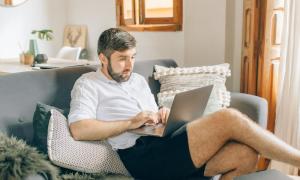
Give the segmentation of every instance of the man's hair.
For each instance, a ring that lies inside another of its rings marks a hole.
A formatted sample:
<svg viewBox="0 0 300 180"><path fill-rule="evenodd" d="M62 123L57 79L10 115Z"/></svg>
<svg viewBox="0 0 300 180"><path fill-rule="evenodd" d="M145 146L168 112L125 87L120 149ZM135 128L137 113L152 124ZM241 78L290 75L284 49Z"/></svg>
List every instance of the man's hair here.
<svg viewBox="0 0 300 180"><path fill-rule="evenodd" d="M132 35L125 31L121 29L117 28L112 28L105 30L100 36L98 40L98 47L97 52L99 56L102 52L109 60L111 55L114 51L122 51L136 47L136 41L134 37Z"/></svg>

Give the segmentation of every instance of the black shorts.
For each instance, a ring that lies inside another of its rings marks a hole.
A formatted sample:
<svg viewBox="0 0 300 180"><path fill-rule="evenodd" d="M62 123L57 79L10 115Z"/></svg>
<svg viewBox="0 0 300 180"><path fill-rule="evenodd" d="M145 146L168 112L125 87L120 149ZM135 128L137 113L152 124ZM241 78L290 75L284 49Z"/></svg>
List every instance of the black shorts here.
<svg viewBox="0 0 300 180"><path fill-rule="evenodd" d="M183 179L201 177L205 179L204 175L205 165L198 169L194 165L191 158L188 145L188 140L187 136L186 127L184 126L179 129L171 135L166 137L160 138L161 137L144 136L139 138L134 146L127 149L121 149L117 151L122 161L127 169L134 178L141 179ZM211 179L208 176L207 179Z"/></svg>

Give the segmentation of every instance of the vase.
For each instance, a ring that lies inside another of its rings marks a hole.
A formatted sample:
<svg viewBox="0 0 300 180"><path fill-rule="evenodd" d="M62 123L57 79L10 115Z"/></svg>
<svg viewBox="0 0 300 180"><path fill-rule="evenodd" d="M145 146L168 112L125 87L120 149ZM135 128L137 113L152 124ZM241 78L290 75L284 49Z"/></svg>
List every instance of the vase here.
<svg viewBox="0 0 300 180"><path fill-rule="evenodd" d="M35 39L31 39L29 42L29 52L35 57L38 53L39 55L39 52L37 42Z"/></svg>

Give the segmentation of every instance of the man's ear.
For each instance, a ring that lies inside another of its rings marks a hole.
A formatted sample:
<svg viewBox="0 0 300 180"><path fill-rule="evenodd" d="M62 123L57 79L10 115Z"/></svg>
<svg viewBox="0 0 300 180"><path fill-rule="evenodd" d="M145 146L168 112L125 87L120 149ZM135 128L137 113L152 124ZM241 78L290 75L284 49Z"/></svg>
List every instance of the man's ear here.
<svg viewBox="0 0 300 180"><path fill-rule="evenodd" d="M100 53L99 56L99 58L101 62L103 65L107 65L108 64L108 60L104 54L102 53Z"/></svg>

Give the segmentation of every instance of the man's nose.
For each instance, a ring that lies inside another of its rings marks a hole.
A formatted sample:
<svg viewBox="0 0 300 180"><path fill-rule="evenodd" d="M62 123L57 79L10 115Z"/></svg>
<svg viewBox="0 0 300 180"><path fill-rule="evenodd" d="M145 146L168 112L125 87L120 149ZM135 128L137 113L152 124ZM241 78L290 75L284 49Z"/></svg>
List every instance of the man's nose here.
<svg viewBox="0 0 300 180"><path fill-rule="evenodd" d="M133 58L128 58L126 61L126 67L132 67L133 62Z"/></svg>

